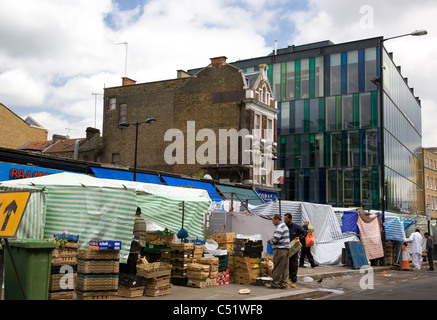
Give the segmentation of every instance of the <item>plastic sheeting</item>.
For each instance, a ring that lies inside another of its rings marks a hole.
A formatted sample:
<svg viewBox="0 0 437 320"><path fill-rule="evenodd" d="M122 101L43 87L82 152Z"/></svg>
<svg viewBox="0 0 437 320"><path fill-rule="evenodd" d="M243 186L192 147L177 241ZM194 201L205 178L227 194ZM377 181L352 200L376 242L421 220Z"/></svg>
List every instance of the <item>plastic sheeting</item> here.
<svg viewBox="0 0 437 320"><path fill-rule="evenodd" d="M291 213L293 222L302 225L307 218L311 225L315 227L314 233L317 237L315 246L311 248L315 261L321 265L333 265L341 263L342 250L346 241L357 241L358 239L355 233L347 232L343 232L337 218L332 206L319 204L291 201L277 201L250 208L251 212L260 216L267 218L272 227L268 236L271 236L274 229L270 219L275 214L281 212L282 216L287 213ZM263 241L268 238L263 233ZM233 219L233 230L236 222Z"/></svg>

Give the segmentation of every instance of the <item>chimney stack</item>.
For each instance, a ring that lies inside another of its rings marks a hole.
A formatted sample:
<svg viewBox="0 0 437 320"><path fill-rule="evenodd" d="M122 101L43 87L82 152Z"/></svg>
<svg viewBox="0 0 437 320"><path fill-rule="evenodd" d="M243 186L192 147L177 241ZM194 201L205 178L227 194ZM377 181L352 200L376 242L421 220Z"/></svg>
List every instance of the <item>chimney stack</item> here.
<svg viewBox="0 0 437 320"><path fill-rule="evenodd" d="M225 64L226 64L227 57L223 56L218 57L209 59L211 60L212 68L220 68Z"/></svg>
<svg viewBox="0 0 437 320"><path fill-rule="evenodd" d="M136 83L136 81L126 77L122 77L122 86L124 86L135 85Z"/></svg>

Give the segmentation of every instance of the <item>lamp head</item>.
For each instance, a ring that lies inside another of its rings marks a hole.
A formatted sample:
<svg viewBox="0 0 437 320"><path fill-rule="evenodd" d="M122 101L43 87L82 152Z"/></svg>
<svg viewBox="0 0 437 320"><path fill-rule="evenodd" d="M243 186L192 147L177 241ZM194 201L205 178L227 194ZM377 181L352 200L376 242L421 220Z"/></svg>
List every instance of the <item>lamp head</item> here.
<svg viewBox="0 0 437 320"><path fill-rule="evenodd" d="M156 118L148 118L145 122L145 123L150 124L155 123L157 121Z"/></svg>

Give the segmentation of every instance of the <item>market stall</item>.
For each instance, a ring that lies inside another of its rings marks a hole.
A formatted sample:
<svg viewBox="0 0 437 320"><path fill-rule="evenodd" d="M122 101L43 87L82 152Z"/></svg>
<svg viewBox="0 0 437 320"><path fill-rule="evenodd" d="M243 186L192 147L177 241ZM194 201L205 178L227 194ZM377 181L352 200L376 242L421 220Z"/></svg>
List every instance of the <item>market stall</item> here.
<svg viewBox="0 0 437 320"><path fill-rule="evenodd" d="M27 190L31 191L31 196L22 221L16 235L16 239L40 239L52 237L54 234L63 233L79 235L81 248L85 248L91 240L113 240L122 241L122 247L120 253L120 263L126 263L131 243L136 209L140 207L145 218L151 220L157 225L177 233L182 224L182 213L180 209L180 203L185 202L185 215L184 228L188 230L190 236L203 237L203 227L204 215L208 211L211 201L206 190L188 189L153 184L97 178L81 174L69 173L60 173L41 177L0 182L0 191L14 191Z"/></svg>

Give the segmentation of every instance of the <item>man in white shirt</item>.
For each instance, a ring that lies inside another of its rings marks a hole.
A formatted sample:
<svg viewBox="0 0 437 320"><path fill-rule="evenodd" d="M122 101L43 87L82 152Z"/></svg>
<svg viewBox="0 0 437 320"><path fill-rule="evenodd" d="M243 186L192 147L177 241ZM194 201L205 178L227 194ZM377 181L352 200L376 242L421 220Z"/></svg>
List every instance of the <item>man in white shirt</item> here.
<svg viewBox="0 0 437 320"><path fill-rule="evenodd" d="M409 238L405 238L403 242L411 242L411 253L414 266L416 270L420 270L421 269L422 257L422 249L423 239L420 233L420 229L416 229L414 233L411 234Z"/></svg>

